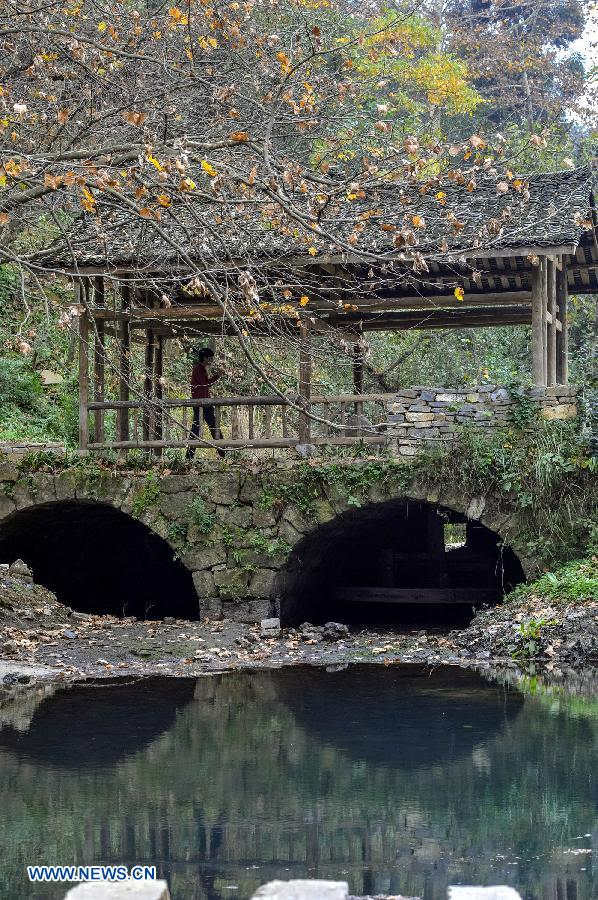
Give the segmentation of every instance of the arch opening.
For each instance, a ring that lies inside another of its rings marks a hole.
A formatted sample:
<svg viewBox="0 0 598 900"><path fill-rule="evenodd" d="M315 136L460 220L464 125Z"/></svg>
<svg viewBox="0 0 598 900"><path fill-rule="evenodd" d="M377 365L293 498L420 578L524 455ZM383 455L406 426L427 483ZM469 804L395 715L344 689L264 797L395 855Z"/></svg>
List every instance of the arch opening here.
<svg viewBox="0 0 598 900"><path fill-rule="evenodd" d="M281 580L281 618L284 625L295 625L307 620L316 624L334 619L354 625L380 624L430 627L466 624L480 606L497 604L506 593L525 580L523 569L515 553L503 544L499 535L483 525L453 510L421 501L399 499L365 506L345 512L311 532L294 549Z"/></svg>
<svg viewBox="0 0 598 900"><path fill-rule="evenodd" d="M51 589L61 602L80 612L154 619L167 615L192 619L199 619L199 605L191 574L174 555L168 544L145 525L110 505L91 501L57 501L31 507L14 512L0 523L0 562L10 562L21 557L31 568L36 582Z"/></svg>

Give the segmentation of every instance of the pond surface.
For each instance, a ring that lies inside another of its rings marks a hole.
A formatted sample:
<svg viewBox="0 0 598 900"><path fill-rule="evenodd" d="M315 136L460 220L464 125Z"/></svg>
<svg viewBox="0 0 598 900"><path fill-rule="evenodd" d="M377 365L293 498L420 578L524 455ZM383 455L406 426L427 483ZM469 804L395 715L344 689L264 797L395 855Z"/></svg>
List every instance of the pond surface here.
<svg viewBox="0 0 598 900"><path fill-rule="evenodd" d="M16 705L0 709L0 898L63 898L66 887L30 885L24 877L26 864L154 863L170 884L174 900L247 900L258 885L273 878L313 877L346 878L353 893L387 893L445 900L447 883L504 883L516 887L527 900L590 900L598 889L598 703L575 698L527 695L456 668L358 666L334 672L305 668L180 680L164 679L42 690Z"/></svg>

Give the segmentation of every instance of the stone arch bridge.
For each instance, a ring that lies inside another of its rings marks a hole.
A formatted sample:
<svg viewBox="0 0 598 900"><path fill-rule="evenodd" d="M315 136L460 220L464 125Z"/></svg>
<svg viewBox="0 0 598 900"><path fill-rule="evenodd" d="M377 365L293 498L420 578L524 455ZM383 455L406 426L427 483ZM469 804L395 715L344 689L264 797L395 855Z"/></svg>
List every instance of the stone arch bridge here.
<svg viewBox="0 0 598 900"><path fill-rule="evenodd" d="M456 599L490 601L537 570L535 561L527 557L520 536L517 508L493 492L474 493L461 484L446 485L441 491L413 475L409 464L387 460L300 464L251 469L231 462L201 464L181 472L102 469L86 461L71 468L32 467L26 458L19 463L6 458L0 466L0 563L22 558L32 566L36 580L54 590L61 599L76 609L157 618L164 616L227 618L253 622L277 613L287 622L362 615L366 621L372 608L396 609L405 599L434 605ZM366 591L367 604L358 600Z"/></svg>

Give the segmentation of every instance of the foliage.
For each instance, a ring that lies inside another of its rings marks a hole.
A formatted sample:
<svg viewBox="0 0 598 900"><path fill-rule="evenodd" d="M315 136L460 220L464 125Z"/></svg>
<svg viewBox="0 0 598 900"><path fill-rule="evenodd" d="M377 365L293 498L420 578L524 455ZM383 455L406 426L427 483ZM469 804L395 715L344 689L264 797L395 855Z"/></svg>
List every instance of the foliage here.
<svg viewBox="0 0 598 900"><path fill-rule="evenodd" d="M598 600L598 559L595 555L588 558L575 560L559 568L553 572L547 572L534 582L520 585L506 598L506 602L536 596L568 601L575 600Z"/></svg>
<svg viewBox="0 0 598 900"><path fill-rule="evenodd" d="M213 527L215 520L215 514L208 511L204 500L200 497L195 497L190 504L189 509L189 519L199 533L206 534L210 532Z"/></svg>
<svg viewBox="0 0 598 900"><path fill-rule="evenodd" d="M158 477L155 472L151 471L147 473L142 485L135 494L132 504L132 511L134 515L141 516L153 507L158 502L160 495L160 485Z"/></svg>

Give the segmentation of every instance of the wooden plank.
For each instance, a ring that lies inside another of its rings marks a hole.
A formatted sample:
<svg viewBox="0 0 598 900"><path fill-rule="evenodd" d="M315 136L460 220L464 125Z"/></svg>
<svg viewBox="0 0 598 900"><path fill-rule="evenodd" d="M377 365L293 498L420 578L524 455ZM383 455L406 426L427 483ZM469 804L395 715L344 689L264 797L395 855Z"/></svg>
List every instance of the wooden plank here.
<svg viewBox="0 0 598 900"><path fill-rule="evenodd" d="M557 315L556 278L557 271L555 263L553 259L547 259L547 302L548 306L547 329L547 386L556 386L556 353L557 331L556 325Z"/></svg>
<svg viewBox="0 0 598 900"><path fill-rule="evenodd" d="M125 441L107 441L101 444L93 442L88 445L88 449L99 450L112 449L116 450L166 448L207 447L220 447L224 449L279 448L296 447L299 442L297 438L281 439L275 438L270 440L264 439L255 439L251 441L246 439L234 440L218 440L154 441L133 440ZM332 437L313 438L311 442L319 446L347 446L361 444L369 444L378 445L387 443L387 438L383 435L368 436L359 437Z"/></svg>
<svg viewBox="0 0 598 900"><path fill-rule="evenodd" d="M342 587L336 591L336 598L352 602L392 604L427 605L478 605L495 602L497 598L497 590L482 588L397 588L374 587Z"/></svg>
<svg viewBox="0 0 598 900"><path fill-rule="evenodd" d="M104 401L105 385L105 324L103 320L94 321L94 399L99 402ZM104 278L98 275L94 280L94 286L93 299L95 308L105 306ZM104 441L104 413L101 408L94 411L94 439L100 442Z"/></svg>
<svg viewBox="0 0 598 900"><path fill-rule="evenodd" d="M565 385L568 383L568 276L567 269L563 260L563 269L557 273L556 284L556 290L558 314L562 327L560 333L557 334L556 361L556 370L557 383Z"/></svg>
<svg viewBox="0 0 598 900"><path fill-rule="evenodd" d="M79 455L86 455L88 451L89 437L88 404L89 400L89 319L86 309L87 301L84 293L86 289L80 279L77 284L77 290L80 307L83 307L79 317Z"/></svg>
<svg viewBox="0 0 598 900"><path fill-rule="evenodd" d="M535 386L544 386L543 358L544 354L543 329L543 319L542 315L543 299L542 293L543 281L541 267L537 266L533 271L532 276L532 375Z"/></svg>

